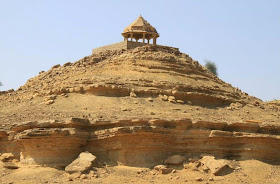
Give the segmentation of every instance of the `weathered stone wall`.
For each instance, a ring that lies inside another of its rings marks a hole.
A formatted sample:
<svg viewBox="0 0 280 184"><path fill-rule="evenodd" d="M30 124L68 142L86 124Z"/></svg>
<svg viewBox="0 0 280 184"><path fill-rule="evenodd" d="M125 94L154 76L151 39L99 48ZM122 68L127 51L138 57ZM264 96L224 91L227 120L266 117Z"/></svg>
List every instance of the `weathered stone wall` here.
<svg viewBox="0 0 280 184"><path fill-rule="evenodd" d="M138 42L130 41L123 41L121 42L120 42L113 44L108 45L96 48L92 50L92 54L96 54L100 52L103 52L109 50L120 50L125 49L125 50L129 49L133 49L137 47L141 47L142 46L147 45L147 43ZM157 45L160 47L162 47L166 49L171 49L175 51L179 51L179 49L177 48L165 46Z"/></svg>
<svg viewBox="0 0 280 184"><path fill-rule="evenodd" d="M113 44L108 45L96 48L92 50L92 54L96 54L100 52L103 52L107 50L116 50L127 49L127 42L125 41L121 41L123 42L120 42Z"/></svg>
<svg viewBox="0 0 280 184"><path fill-rule="evenodd" d="M140 46L149 45L146 43L139 42L127 41L127 42L127 49L133 49Z"/></svg>

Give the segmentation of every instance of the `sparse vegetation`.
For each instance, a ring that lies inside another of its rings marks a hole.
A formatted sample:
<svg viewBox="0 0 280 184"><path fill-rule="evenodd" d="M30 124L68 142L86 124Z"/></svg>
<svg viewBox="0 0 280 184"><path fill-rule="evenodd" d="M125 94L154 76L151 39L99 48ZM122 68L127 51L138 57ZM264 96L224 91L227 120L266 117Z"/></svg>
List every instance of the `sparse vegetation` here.
<svg viewBox="0 0 280 184"><path fill-rule="evenodd" d="M211 72L216 75L218 75L217 68L216 64L213 62L209 60L205 60L205 67Z"/></svg>

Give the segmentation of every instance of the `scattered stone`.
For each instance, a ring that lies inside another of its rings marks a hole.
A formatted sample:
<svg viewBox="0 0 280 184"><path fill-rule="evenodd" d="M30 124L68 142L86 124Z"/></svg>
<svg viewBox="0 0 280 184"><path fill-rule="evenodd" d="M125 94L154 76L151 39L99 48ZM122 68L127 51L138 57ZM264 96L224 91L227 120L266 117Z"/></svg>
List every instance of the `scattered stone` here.
<svg viewBox="0 0 280 184"><path fill-rule="evenodd" d="M176 102L180 104L184 104L184 101L182 100L176 100Z"/></svg>
<svg viewBox="0 0 280 184"><path fill-rule="evenodd" d="M196 180L194 181L200 181L198 182L203 181L203 178L199 177L198 177L194 179Z"/></svg>
<svg viewBox="0 0 280 184"><path fill-rule="evenodd" d="M81 172L77 172L72 174L68 177L69 182L70 181L74 181L72 180L79 178L81 176Z"/></svg>
<svg viewBox="0 0 280 184"><path fill-rule="evenodd" d="M121 107L121 110L124 111L128 111L130 109L123 107Z"/></svg>
<svg viewBox="0 0 280 184"><path fill-rule="evenodd" d="M68 94L67 93L63 93L60 95L66 98L68 97Z"/></svg>
<svg viewBox="0 0 280 184"><path fill-rule="evenodd" d="M227 110L233 110L233 108L231 107L226 107Z"/></svg>
<svg viewBox="0 0 280 184"><path fill-rule="evenodd" d="M63 67L71 66L73 64L70 62L68 62L64 64Z"/></svg>
<svg viewBox="0 0 280 184"><path fill-rule="evenodd" d="M88 175L91 177L94 177L95 174L94 171L91 170Z"/></svg>
<svg viewBox="0 0 280 184"><path fill-rule="evenodd" d="M165 169L167 167L164 165L158 165L153 168L158 171L161 169Z"/></svg>
<svg viewBox="0 0 280 184"><path fill-rule="evenodd" d="M161 95L160 93L159 98L164 101L168 101L168 96L166 95Z"/></svg>
<svg viewBox="0 0 280 184"><path fill-rule="evenodd" d="M198 166L199 168L198 164L194 163L187 163L189 164L184 164L184 169L189 169L193 171L198 171Z"/></svg>
<svg viewBox="0 0 280 184"><path fill-rule="evenodd" d="M7 162L5 161L11 160L15 157L14 156L12 153L3 153L2 155L1 153L0 160L0 161Z"/></svg>
<svg viewBox="0 0 280 184"><path fill-rule="evenodd" d="M231 103L230 106L232 109L232 110L235 109L237 110L243 107L244 105L238 102L234 102L236 103Z"/></svg>
<svg viewBox="0 0 280 184"><path fill-rule="evenodd" d="M153 98L149 97L148 100L149 102L153 102Z"/></svg>
<svg viewBox="0 0 280 184"><path fill-rule="evenodd" d="M176 100L174 96L169 96L168 99L168 101L172 103L176 103Z"/></svg>
<svg viewBox="0 0 280 184"><path fill-rule="evenodd" d="M187 104L192 105L192 102L191 101L187 101Z"/></svg>
<svg viewBox="0 0 280 184"><path fill-rule="evenodd" d="M61 66L60 64L56 64L58 65L54 65L51 69L57 68Z"/></svg>
<svg viewBox="0 0 280 184"><path fill-rule="evenodd" d="M215 180L211 177L207 180L209 181L213 181Z"/></svg>
<svg viewBox="0 0 280 184"><path fill-rule="evenodd" d="M81 174L80 179L86 179L87 178L85 174Z"/></svg>
<svg viewBox="0 0 280 184"><path fill-rule="evenodd" d="M89 169L93 166L97 164L97 158L95 156L88 152L84 152L80 154L77 159L76 159L70 164L65 168L65 171L71 174L74 173L81 172L81 173Z"/></svg>
<svg viewBox="0 0 280 184"><path fill-rule="evenodd" d="M46 105L50 105L54 103L54 100L49 100L45 102Z"/></svg>
<svg viewBox="0 0 280 184"><path fill-rule="evenodd" d="M174 172L172 171L176 169L170 168L163 168L159 170L160 174L168 174L172 172Z"/></svg>
<svg viewBox="0 0 280 184"><path fill-rule="evenodd" d="M130 97L137 97L137 96L132 90L130 93Z"/></svg>
<svg viewBox="0 0 280 184"><path fill-rule="evenodd" d="M179 165L186 161L186 158L184 156L178 155L174 155L165 160L165 163L171 165Z"/></svg>

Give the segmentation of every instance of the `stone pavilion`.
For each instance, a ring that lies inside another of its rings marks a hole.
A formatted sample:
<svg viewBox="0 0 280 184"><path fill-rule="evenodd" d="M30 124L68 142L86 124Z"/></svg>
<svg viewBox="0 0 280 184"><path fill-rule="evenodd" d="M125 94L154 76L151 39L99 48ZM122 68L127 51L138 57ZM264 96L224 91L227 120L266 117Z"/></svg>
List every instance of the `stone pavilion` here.
<svg viewBox="0 0 280 184"><path fill-rule="evenodd" d="M156 45L156 41L159 36L159 35L156 29L152 26L140 15L136 20L127 27L125 28L123 33L122 34L123 38L124 36L124 41L130 39L130 41L134 41L132 40L135 39L137 43L139 39L143 39L142 40L144 44L146 39L149 45L151 39L153 39L153 44Z"/></svg>
<svg viewBox="0 0 280 184"><path fill-rule="evenodd" d="M92 50L92 54L96 54L101 52L116 51L124 50L133 49L137 47L141 47L146 45L150 45L152 46L169 48L174 50L174 52L179 51L179 49L174 47L159 45L157 43L157 39L159 36L159 34L156 29L152 26L140 15L137 19L124 29L123 33L121 33L124 38L124 41L96 48ZM149 44L151 39L153 40L153 44Z"/></svg>

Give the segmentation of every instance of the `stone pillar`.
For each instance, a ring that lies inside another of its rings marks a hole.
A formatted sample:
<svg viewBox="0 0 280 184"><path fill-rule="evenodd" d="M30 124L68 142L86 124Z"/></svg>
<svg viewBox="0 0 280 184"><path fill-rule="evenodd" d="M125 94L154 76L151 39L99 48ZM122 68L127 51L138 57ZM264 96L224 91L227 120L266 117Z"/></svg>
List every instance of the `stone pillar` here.
<svg viewBox="0 0 280 184"><path fill-rule="evenodd" d="M145 43L145 37L146 33L143 33L143 43Z"/></svg>
<svg viewBox="0 0 280 184"><path fill-rule="evenodd" d="M156 36L153 36L153 45L156 45L156 38L157 40Z"/></svg>
<svg viewBox="0 0 280 184"><path fill-rule="evenodd" d="M138 42L138 39L136 39L136 42Z"/></svg>
<svg viewBox="0 0 280 184"><path fill-rule="evenodd" d="M131 41L133 41L133 33L130 34L131 37Z"/></svg>
<svg viewBox="0 0 280 184"><path fill-rule="evenodd" d="M149 38L148 41L148 45L150 41L150 40Z"/></svg>

